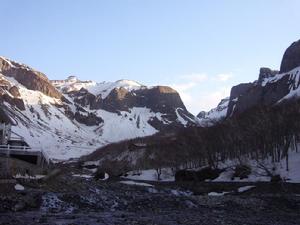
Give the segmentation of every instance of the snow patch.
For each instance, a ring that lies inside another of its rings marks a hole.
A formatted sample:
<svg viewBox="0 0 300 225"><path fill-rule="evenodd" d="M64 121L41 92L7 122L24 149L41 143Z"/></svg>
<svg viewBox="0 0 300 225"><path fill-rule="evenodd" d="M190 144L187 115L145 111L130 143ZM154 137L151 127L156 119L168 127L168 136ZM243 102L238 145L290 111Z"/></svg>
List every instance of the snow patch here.
<svg viewBox="0 0 300 225"><path fill-rule="evenodd" d="M238 192L241 193L245 192L252 189L256 187L257 186L245 186L238 188Z"/></svg>
<svg viewBox="0 0 300 225"><path fill-rule="evenodd" d="M45 177L45 175L37 175L31 176L27 174L23 175L19 174L14 175L16 176L12 176L16 179L24 179L37 180L41 179Z"/></svg>
<svg viewBox="0 0 300 225"><path fill-rule="evenodd" d="M81 178L90 179L94 177L92 175L82 174L74 174L71 176L75 177L79 177Z"/></svg>
<svg viewBox="0 0 300 225"><path fill-rule="evenodd" d="M223 196L231 192L211 192L207 194L209 195L207 196Z"/></svg>
<svg viewBox="0 0 300 225"><path fill-rule="evenodd" d="M147 183L138 182L130 181L120 181L120 183L130 185L142 186L149 187L153 187L155 186Z"/></svg>
<svg viewBox="0 0 300 225"><path fill-rule="evenodd" d="M52 81L52 84L57 88L67 93L71 92L72 91L78 91L82 89L82 88L87 90L90 93L96 96L101 96L102 99L104 99L109 95L111 91L117 88L123 88L129 91L137 90L142 88L146 88L146 86L142 85L137 82L129 80L119 80L115 82L105 82L97 83L93 81L81 81L76 78L77 77L71 76L66 80L62 80Z"/></svg>
<svg viewBox="0 0 300 225"><path fill-rule="evenodd" d="M146 181L157 181L157 173L155 169L148 169L150 170L146 170L134 171L128 172L128 174L126 177L126 179ZM162 173L160 177L162 179L159 181L175 181L175 177L171 169L167 168L163 168L162 171Z"/></svg>
<svg viewBox="0 0 300 225"><path fill-rule="evenodd" d="M20 191L21 191L25 190L24 186L20 185L21 184L17 184L14 186L15 190Z"/></svg>

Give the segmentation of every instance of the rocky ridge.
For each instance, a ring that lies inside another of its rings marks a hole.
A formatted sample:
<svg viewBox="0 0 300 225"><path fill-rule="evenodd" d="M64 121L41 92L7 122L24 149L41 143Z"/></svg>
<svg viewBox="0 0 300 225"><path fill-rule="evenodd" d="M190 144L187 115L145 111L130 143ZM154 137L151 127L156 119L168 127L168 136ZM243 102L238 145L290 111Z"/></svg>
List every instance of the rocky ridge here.
<svg viewBox="0 0 300 225"><path fill-rule="evenodd" d="M90 153L101 146L123 140L151 135L163 130L197 125L198 120L187 111L177 92L171 88L162 86L148 87L133 81L121 80L114 82L106 82L98 83L91 81L81 81L73 76L65 80L51 81L43 74L23 64L1 57L0 62L0 99L1 107L14 122L13 131L25 138L29 145L43 149L52 159L68 159Z"/></svg>
<svg viewBox="0 0 300 225"><path fill-rule="evenodd" d="M285 52L282 59L280 71L267 68L260 68L258 80L248 83L243 83L232 87L226 110L223 106L223 112L227 111L225 116L223 113L218 114L216 119L215 114L201 112L199 116L202 125L204 122L207 126L207 121L211 121L208 125L214 124L214 121L219 121L223 119L238 115L253 107L260 106L272 106L287 101L291 101L300 97L300 85L299 81L300 77L300 40L292 44ZM214 112L219 110L218 108L211 110ZM222 99L221 106L224 101Z"/></svg>

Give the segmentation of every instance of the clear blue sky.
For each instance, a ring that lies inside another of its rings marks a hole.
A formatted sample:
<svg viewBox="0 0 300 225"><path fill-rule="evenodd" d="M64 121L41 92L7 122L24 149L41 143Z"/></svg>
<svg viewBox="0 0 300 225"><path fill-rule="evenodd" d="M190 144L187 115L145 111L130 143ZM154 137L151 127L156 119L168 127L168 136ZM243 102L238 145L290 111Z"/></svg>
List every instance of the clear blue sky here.
<svg viewBox="0 0 300 225"><path fill-rule="evenodd" d="M196 1L188 0L109 0L105 1L97 0L53 0L49 1L31 0L0 0L1 15L0 55L25 63L43 72L51 79L62 79L70 75L76 75L80 78L98 81L114 81L120 79L131 79L147 85L164 84L177 88L190 111L196 113L203 109L207 110L216 105L220 98L229 94L230 87L241 82L253 81L257 78L259 67L264 66L278 69L283 52L293 41L300 39L299 18L300 1L296 0L283 1L279 0L224 1L218 0Z"/></svg>

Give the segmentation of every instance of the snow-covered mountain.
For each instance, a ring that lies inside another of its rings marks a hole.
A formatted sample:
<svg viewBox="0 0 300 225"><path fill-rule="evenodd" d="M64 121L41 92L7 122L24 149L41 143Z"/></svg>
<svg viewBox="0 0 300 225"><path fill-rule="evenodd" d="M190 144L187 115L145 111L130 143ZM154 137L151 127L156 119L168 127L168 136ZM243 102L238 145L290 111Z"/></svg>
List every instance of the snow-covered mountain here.
<svg viewBox="0 0 300 225"><path fill-rule="evenodd" d="M52 159L67 159L87 154L104 145L122 140L152 135L162 130L178 128L197 124L198 120L187 111L177 92L171 88L162 86L147 87L136 82L127 80L121 80L114 82L97 83L92 81L81 81L73 76L65 80L51 81L42 73L22 64L0 57L0 95L1 107L14 120L13 132L23 137L33 147L42 148Z"/></svg>
<svg viewBox="0 0 300 225"><path fill-rule="evenodd" d="M207 113L203 112L199 113L200 123L204 126L209 126L223 119L240 114L253 107L260 106L271 106L282 103L286 101L291 101L299 98L300 96L300 44L300 40L293 43L285 52L281 64L280 71L274 70L267 68L261 68L259 74L259 79L251 83L243 83L232 87L229 99L222 100L218 106Z"/></svg>
<svg viewBox="0 0 300 225"><path fill-rule="evenodd" d="M58 89L65 93L69 93L75 91L80 91L82 88L86 90L90 93L96 96L100 96L103 99L107 97L110 93L113 90L117 88L123 88L129 91L136 90L144 88L148 88L134 81L128 80L119 80L115 82L105 82L97 83L93 81L81 81L75 76L70 76L65 80L55 80L51 81L54 86Z"/></svg>
<svg viewBox="0 0 300 225"><path fill-rule="evenodd" d="M216 108L214 108L207 112L203 111L198 114L197 116L199 119L199 123L200 125L205 127L210 126L220 121L226 117L228 108L229 101L229 97L221 100L221 101Z"/></svg>

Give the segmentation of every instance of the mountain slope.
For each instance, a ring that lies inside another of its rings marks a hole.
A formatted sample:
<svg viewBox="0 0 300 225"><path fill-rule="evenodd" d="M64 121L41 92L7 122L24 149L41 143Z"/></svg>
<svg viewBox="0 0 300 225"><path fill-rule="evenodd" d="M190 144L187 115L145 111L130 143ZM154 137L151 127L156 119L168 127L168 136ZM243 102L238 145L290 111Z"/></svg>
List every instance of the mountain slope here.
<svg viewBox="0 0 300 225"><path fill-rule="evenodd" d="M300 85L299 81L300 77L300 40L292 44L284 53L281 64L280 71L274 70L267 68L261 68L259 74L258 80L251 83L243 83L232 87L226 110L223 106L223 112L226 111L226 115L222 114L210 115L212 113L204 114L203 111L200 115L201 125L213 125L215 121L219 121L223 119L238 115L253 107L262 106L272 106L288 101L292 101L300 97ZM221 110L216 109L212 110L213 112ZM224 103L222 99L221 106ZM208 119L210 122L206 123Z"/></svg>
<svg viewBox="0 0 300 225"><path fill-rule="evenodd" d="M1 57L0 64L0 97L1 107L14 120L13 132L24 137L27 142L33 147L42 148L49 157L55 159L68 159L90 153L96 149L107 144L133 138L152 135L162 130L174 129L197 124L197 119L188 112L176 91L168 87L147 87L132 81L123 80L109 83L98 83L90 81L79 81L75 76L66 80L50 82L45 75L29 67Z"/></svg>
<svg viewBox="0 0 300 225"><path fill-rule="evenodd" d="M99 149L88 156L82 158L83 162L90 165L95 164L103 171L108 171L114 175L125 174L129 171L137 171L153 169L159 171L163 168L170 168L176 171L181 169L218 168L220 174L213 175L214 179L220 175L221 171L227 174L225 180L222 176L218 179L228 181L236 179L250 181L259 179L263 177L265 181L271 181L276 182L288 179L299 182L298 169L299 160L300 126L300 66L297 66L286 72L281 72L261 67L258 80L251 83L241 84L233 87L229 98L223 99L219 105L207 113L202 112L198 115L201 126L183 128L175 132L162 135L140 138L109 145ZM187 174L185 179L189 181L199 181L195 174ZM293 57L292 65L300 65ZM203 173L213 173L209 170L203 169ZM300 42L291 46L295 49ZM297 60L299 52L295 51ZM287 63L289 59L282 59Z"/></svg>

